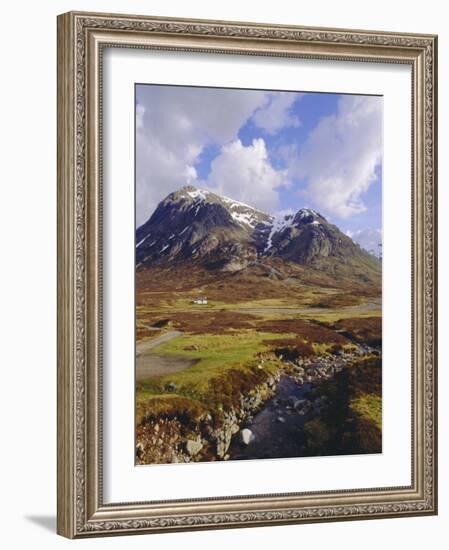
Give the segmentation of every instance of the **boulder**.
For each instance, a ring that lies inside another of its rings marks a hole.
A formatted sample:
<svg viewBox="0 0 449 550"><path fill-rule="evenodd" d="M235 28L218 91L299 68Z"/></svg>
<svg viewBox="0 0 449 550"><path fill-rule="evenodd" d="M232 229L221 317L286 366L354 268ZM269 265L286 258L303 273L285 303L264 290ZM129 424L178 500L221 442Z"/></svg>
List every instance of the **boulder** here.
<svg viewBox="0 0 449 550"><path fill-rule="evenodd" d="M240 438L242 443L246 445L248 445L254 440L254 436L253 432L249 429L248 428L244 428L244 429L240 431Z"/></svg>
<svg viewBox="0 0 449 550"><path fill-rule="evenodd" d="M196 440L194 440L189 439L186 443L186 449L188 453L190 456L194 456L198 454L201 451L202 447L202 443L200 439Z"/></svg>

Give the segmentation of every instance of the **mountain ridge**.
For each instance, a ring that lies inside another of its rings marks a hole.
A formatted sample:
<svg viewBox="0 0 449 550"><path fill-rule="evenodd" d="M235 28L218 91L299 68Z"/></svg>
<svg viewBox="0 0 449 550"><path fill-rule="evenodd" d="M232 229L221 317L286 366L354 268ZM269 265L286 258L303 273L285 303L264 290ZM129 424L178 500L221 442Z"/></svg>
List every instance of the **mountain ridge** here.
<svg viewBox="0 0 449 550"><path fill-rule="evenodd" d="M138 268L177 262L193 261L200 262L208 269L219 269L225 271L240 271L255 263L263 263L272 258L279 258L285 262L337 273L346 265L349 270L352 265L360 278L373 279L380 273L380 262L373 257L323 216L313 209L303 208L292 214L277 218L244 203L225 197L213 192L191 186L184 186L161 201L149 219L136 230L136 262Z"/></svg>

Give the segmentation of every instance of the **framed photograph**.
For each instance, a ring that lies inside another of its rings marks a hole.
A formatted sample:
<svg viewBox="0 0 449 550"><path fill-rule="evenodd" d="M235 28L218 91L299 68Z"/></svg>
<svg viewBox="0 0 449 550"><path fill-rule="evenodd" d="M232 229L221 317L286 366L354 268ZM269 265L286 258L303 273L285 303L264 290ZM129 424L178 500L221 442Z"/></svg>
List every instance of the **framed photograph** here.
<svg viewBox="0 0 449 550"><path fill-rule="evenodd" d="M436 368L436 272L437 36L71 12L58 17L58 533L72 539L93 536L437 514Z"/></svg>

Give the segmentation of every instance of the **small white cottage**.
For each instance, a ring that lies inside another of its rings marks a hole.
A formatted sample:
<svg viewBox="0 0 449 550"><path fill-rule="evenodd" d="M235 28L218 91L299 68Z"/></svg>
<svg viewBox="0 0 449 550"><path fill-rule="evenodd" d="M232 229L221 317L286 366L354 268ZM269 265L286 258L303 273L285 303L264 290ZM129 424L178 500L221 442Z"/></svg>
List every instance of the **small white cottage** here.
<svg viewBox="0 0 449 550"><path fill-rule="evenodd" d="M206 297L200 297L198 298L193 300L193 304L202 305L207 305L208 301Z"/></svg>

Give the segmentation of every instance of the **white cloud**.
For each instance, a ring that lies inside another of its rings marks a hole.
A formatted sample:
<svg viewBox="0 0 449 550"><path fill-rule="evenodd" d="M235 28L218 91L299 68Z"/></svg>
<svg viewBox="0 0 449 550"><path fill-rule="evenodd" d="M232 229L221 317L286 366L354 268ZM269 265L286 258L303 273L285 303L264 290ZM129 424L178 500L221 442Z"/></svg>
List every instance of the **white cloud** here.
<svg viewBox="0 0 449 550"><path fill-rule="evenodd" d="M188 165L189 166L186 166L183 176L184 175L186 179L188 184L193 184L197 179L197 172L195 168L195 167Z"/></svg>
<svg viewBox="0 0 449 550"><path fill-rule="evenodd" d="M235 139L240 128L252 115L256 109L267 102L267 96L265 92L168 86L139 86L137 92L136 121L137 142L136 147L136 175L137 195L136 220L138 225L146 221L160 200L171 192L188 183L193 183L193 169L196 161L205 147L211 144L221 146Z"/></svg>
<svg viewBox="0 0 449 550"><path fill-rule="evenodd" d="M303 94L297 94L285 92L276 92L269 94L267 103L258 109L255 113L252 119L255 125L270 134L274 134L283 128L290 127L297 127L301 124L298 117L292 113L291 109L295 101L301 98Z"/></svg>
<svg viewBox="0 0 449 550"><path fill-rule="evenodd" d="M252 144L246 147L237 139L223 147L218 157L214 159L211 165L211 172L205 185L210 189L218 193L249 204L264 211L272 211L279 207L279 198L277 189L284 184L286 176L285 171L276 171L270 164L264 139L260 138L253 140Z"/></svg>
<svg viewBox="0 0 449 550"><path fill-rule="evenodd" d="M378 98L355 96L345 96L340 99L336 114L322 118L311 132L299 153L292 143L284 144L278 154L288 166L288 170L275 170L270 161L264 139L256 139L246 148L238 138L239 131L250 118L259 130L271 135L287 127L297 127L301 123L291 106L303 95L290 93L167 86L139 86L137 92L136 119L136 175L137 195L136 220L138 225L146 221L160 201L171 192L186 184L201 185L272 212L279 208L279 188L289 186L294 178L304 181L302 199L329 216L347 217L364 211L363 194L372 183L381 160L382 100ZM197 172L202 154L211 144L221 151L212 162L210 174L200 183Z"/></svg>
<svg viewBox="0 0 449 550"><path fill-rule="evenodd" d="M296 214L296 212L295 210L291 208L286 208L288 209L284 209L278 210L273 214L275 218L280 219L282 219L286 217L287 216L291 216Z"/></svg>
<svg viewBox="0 0 449 550"><path fill-rule="evenodd" d="M143 127L143 119L145 112L145 108L143 105L139 104L137 105L136 106L136 129L140 131Z"/></svg>
<svg viewBox="0 0 449 550"><path fill-rule="evenodd" d="M137 130L136 157L137 162L136 171L136 192L138 199L136 203L136 221L138 226L144 223L162 198L179 187L183 182L187 184L191 175L187 170L189 163L188 155L180 156L160 143L155 136L145 134Z"/></svg>
<svg viewBox="0 0 449 550"><path fill-rule="evenodd" d="M292 174L306 181L304 196L310 199L319 209L342 218L366 211L362 196L375 180L376 170L380 166L382 155L382 100L378 97L356 96L343 96L339 101L337 114L322 118L310 134L299 155L290 167Z"/></svg>
<svg viewBox="0 0 449 550"><path fill-rule="evenodd" d="M208 145L221 147L221 152L213 164L210 183L201 182L205 185L217 185L219 180L224 192L236 199L246 196L248 200L255 201L260 205L276 207L278 200L275 189L279 182L280 175L271 167L264 142L257 142L246 148L237 140L239 129L252 117L256 127L272 135L286 126L299 126L299 119L290 111L293 103L301 94L247 90L201 88L169 86L143 86L137 88L136 123L137 140L136 149L136 175L137 195L136 220L138 225L146 221L160 201L169 193L188 183L195 184L197 176L195 168L201 154ZM234 182L224 183L225 169L233 175ZM245 175L238 175L237 165L241 167ZM258 196L251 195L257 189ZM231 167L231 159L236 165ZM256 182L256 173L260 180ZM265 197L259 195L267 193Z"/></svg>
<svg viewBox="0 0 449 550"><path fill-rule="evenodd" d="M353 231L349 230L345 232L350 238L356 242L363 248L369 252L377 256L377 257L381 257L382 253L382 231L379 229L368 228Z"/></svg>

